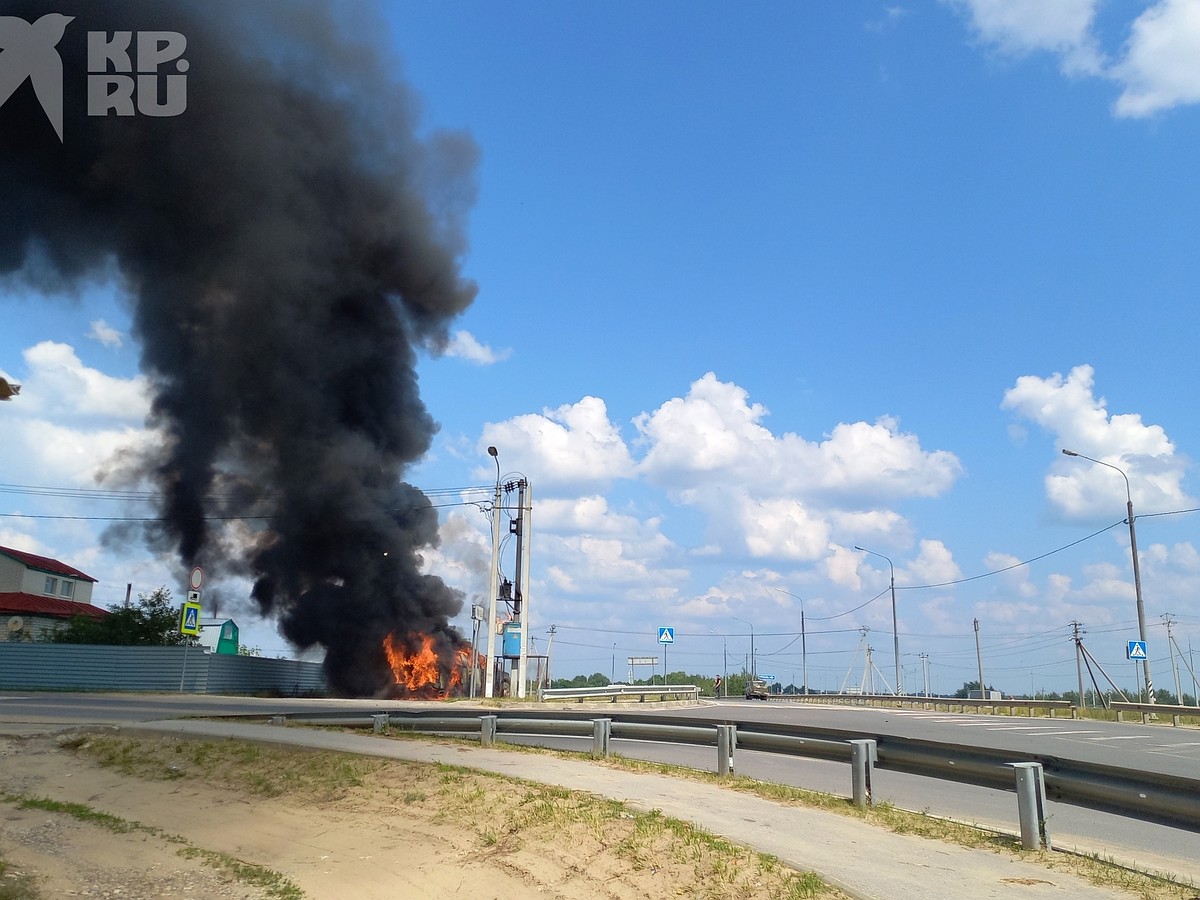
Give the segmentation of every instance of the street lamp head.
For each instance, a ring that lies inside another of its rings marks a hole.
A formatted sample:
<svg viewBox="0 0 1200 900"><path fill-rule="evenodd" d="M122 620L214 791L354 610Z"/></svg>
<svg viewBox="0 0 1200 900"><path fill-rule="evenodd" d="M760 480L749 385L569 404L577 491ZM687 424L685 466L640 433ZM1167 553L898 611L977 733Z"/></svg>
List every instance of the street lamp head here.
<svg viewBox="0 0 1200 900"><path fill-rule="evenodd" d="M1077 457L1081 455L1074 451L1065 448L1061 450L1062 454L1072 457Z"/></svg>
<svg viewBox="0 0 1200 900"><path fill-rule="evenodd" d="M861 552L869 552L865 550L865 549L858 545L854 545L853 549L854 549Z"/></svg>
<svg viewBox="0 0 1200 900"><path fill-rule="evenodd" d="M498 449L494 446L487 446L487 452L490 456L494 457L498 457Z"/></svg>

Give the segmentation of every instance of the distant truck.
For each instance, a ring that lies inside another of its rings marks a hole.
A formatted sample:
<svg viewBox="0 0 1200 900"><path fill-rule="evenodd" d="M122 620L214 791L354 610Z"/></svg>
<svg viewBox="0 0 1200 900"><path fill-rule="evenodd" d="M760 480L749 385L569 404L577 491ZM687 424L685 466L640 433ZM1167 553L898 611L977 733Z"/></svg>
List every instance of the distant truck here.
<svg viewBox="0 0 1200 900"><path fill-rule="evenodd" d="M747 682L745 693L745 699L768 699L770 693L767 681L759 679L754 679Z"/></svg>
<svg viewBox="0 0 1200 900"><path fill-rule="evenodd" d="M1003 699L1002 692L990 689L985 692L978 690L970 690L968 693L968 699L998 701Z"/></svg>

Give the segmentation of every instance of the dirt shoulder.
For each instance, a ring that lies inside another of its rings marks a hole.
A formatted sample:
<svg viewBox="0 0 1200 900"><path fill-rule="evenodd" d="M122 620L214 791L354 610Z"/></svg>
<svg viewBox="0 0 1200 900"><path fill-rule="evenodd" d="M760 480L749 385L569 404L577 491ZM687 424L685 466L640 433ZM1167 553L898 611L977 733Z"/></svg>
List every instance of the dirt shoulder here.
<svg viewBox="0 0 1200 900"><path fill-rule="evenodd" d="M443 765L365 759L341 754L276 749L232 741L63 735L0 740L0 858L7 864L0 897L241 898L493 898L552 897L567 900L644 900L648 898L841 897L814 877L797 874L768 858L655 814L635 813L616 802ZM24 883L33 885L33 893L3 893Z"/></svg>

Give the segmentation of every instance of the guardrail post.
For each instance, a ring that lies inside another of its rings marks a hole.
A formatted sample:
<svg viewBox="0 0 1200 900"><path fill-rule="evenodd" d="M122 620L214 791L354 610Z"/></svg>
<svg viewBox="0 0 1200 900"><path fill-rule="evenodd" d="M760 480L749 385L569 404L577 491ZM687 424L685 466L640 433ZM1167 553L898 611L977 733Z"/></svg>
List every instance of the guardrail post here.
<svg viewBox="0 0 1200 900"><path fill-rule="evenodd" d="M1022 847L1027 850L1051 849L1051 843L1047 828L1045 807L1046 799L1043 767L1039 762L1012 763L1015 773Z"/></svg>
<svg viewBox="0 0 1200 900"><path fill-rule="evenodd" d="M872 777L874 765L877 761L877 741L868 739L850 740L851 747L852 781L852 796L854 805L860 809L873 805Z"/></svg>
<svg viewBox="0 0 1200 900"><path fill-rule="evenodd" d="M383 714L372 714L373 732L377 734L387 734L389 727L389 714L385 713Z"/></svg>
<svg viewBox="0 0 1200 900"><path fill-rule="evenodd" d="M737 739L735 725L717 725L718 775L729 776L735 774L735 754Z"/></svg>
<svg viewBox="0 0 1200 900"><path fill-rule="evenodd" d="M481 729L481 746L493 746L496 740L498 717L495 715L485 715L480 717Z"/></svg>
<svg viewBox="0 0 1200 900"><path fill-rule="evenodd" d="M592 719L593 725L593 736L592 755L596 757L607 758L610 754L611 725L613 720L606 718Z"/></svg>

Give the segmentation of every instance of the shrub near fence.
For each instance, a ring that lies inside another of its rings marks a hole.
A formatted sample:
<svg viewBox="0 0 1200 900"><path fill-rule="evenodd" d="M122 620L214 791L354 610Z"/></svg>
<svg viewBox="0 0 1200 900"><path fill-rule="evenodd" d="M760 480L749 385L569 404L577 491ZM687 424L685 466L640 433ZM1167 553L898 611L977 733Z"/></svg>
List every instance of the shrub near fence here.
<svg viewBox="0 0 1200 900"><path fill-rule="evenodd" d="M324 693L326 684L320 663L206 653L202 648L80 645L0 642L0 690L130 691L247 694L277 692L290 695Z"/></svg>

